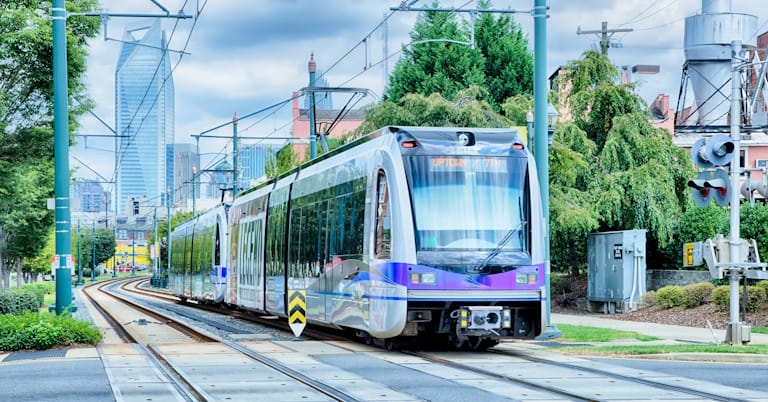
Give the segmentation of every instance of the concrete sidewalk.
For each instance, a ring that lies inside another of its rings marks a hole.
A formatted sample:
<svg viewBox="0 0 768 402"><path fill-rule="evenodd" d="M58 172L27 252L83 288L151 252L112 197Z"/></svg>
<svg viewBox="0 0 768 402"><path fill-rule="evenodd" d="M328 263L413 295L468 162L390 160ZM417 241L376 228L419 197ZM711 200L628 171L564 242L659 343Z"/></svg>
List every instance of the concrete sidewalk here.
<svg viewBox="0 0 768 402"><path fill-rule="evenodd" d="M554 313L550 316L555 326L559 323L637 332L646 335L654 336L666 340L684 343L694 343L715 344L721 342L725 339L725 330L719 329L700 328L640 322L614 319L610 315L590 314L568 314ZM768 344L768 335L751 333L751 344Z"/></svg>

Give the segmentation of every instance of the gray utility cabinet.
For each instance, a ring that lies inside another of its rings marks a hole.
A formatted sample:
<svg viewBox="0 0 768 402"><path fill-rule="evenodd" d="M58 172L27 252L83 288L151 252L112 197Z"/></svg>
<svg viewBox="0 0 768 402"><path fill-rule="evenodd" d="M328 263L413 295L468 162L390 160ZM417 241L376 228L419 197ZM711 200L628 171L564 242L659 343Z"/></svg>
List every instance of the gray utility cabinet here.
<svg viewBox="0 0 768 402"><path fill-rule="evenodd" d="M590 234L588 238L588 278L587 309L592 312L614 313L618 311L629 311L642 303L642 297L646 291L646 230L642 229L597 233Z"/></svg>

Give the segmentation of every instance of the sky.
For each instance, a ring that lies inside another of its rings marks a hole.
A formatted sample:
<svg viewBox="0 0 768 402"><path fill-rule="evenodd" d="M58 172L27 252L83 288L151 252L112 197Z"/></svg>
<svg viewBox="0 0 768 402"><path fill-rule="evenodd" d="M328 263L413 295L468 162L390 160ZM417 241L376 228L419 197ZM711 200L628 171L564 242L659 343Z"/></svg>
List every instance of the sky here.
<svg viewBox="0 0 768 402"><path fill-rule="evenodd" d="M401 0L130 0L101 0L103 10L113 13L159 13L158 3L174 14L183 7L184 13L197 15L197 19L164 19L161 23L169 38L169 48L176 51L171 60L175 90L175 138L177 143L195 143L191 135L201 133L231 120L234 113L244 116L289 99L294 91L308 86L307 64L311 53L330 86L367 88L370 93L355 106L378 101L384 92L386 71L392 71L416 19L416 12L396 12L387 18L386 35L380 23ZM617 66L652 64L661 66L658 74L633 76L643 100L649 103L659 94L670 94L673 107L677 100L684 60L683 45L684 19L701 11L701 0L548 0L549 16L547 28L547 71L550 75L556 68L580 57L585 50L599 49L599 36L594 34L577 34L577 30L600 30L602 21L607 21L609 29L633 28L632 32L614 33L611 41L622 46L608 49L609 58ZM96 106L93 112L110 126L114 126L114 73L124 26L137 19L115 17L109 19L99 36L90 41L86 83ZM114 176L114 139L81 137L70 152L70 165L76 177L112 180ZM241 121L237 132L243 136L289 136L291 127L291 108L290 103ZM523 11L513 17L527 35L531 50L534 44L533 19L529 12L534 0L492 0L493 8ZM758 16L758 32L768 31L768 16L760 0L721 1L732 4L732 11ZM231 154L232 144L222 139L203 139L200 143L203 167L224 153ZM82 134L107 134L108 130L93 116L87 115L80 119ZM475 8L475 0L440 0L440 7ZM347 102L348 96L334 96L334 106L339 108ZM245 140L241 143L279 143L279 140ZM225 127L210 134L230 135L232 127ZM433 0L419 0L413 7L429 7Z"/></svg>

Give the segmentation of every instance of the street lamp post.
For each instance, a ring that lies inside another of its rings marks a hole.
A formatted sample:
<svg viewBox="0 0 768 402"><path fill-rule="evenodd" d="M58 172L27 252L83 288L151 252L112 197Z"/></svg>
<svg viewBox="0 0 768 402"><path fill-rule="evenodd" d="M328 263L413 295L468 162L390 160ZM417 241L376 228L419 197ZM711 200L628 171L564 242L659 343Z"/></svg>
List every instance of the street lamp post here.
<svg viewBox="0 0 768 402"><path fill-rule="evenodd" d="M549 195L548 137L547 132L547 75L546 71L547 65L547 0L534 0L533 16L534 20L534 132L534 140L535 158L539 182L541 188L542 210L545 220L545 238L544 242L545 254L545 290L545 301L542 306L544 310L544 320L542 332L536 339L553 339L562 336L561 332L551 323L550 276L550 251Z"/></svg>

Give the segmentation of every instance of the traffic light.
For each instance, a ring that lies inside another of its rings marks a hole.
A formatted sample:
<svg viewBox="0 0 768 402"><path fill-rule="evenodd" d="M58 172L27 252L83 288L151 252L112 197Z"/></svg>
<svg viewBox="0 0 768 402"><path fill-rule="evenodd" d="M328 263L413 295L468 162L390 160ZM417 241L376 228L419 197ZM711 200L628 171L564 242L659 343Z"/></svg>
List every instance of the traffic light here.
<svg viewBox="0 0 768 402"><path fill-rule="evenodd" d="M697 206L702 207L706 207L710 202L713 197L720 206L727 206L729 202L730 183L728 174L725 169L717 168L719 169L703 171L698 175L696 179L688 181L688 186L692 188L693 199Z"/></svg>

